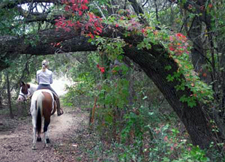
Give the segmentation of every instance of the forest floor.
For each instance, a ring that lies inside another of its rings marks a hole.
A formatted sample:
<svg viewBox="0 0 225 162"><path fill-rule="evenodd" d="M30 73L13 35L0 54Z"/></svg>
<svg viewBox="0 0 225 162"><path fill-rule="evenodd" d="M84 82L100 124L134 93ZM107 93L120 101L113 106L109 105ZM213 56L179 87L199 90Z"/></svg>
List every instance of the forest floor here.
<svg viewBox="0 0 225 162"><path fill-rule="evenodd" d="M66 108L63 115L59 117L56 115L52 116L50 125L49 130L49 136L52 144L48 147L44 147L43 132L42 135L42 142L37 142L37 150L32 150L32 124L30 115L25 118L19 118L11 119L4 116L0 114L0 161L3 162L60 162L64 161L66 162L73 161L77 161L77 159L86 159L83 157L77 158L79 157L75 156L77 153L81 156L79 148L77 143L75 143L77 135L76 133L81 131L87 128L88 122L87 114L77 108L77 109Z"/></svg>

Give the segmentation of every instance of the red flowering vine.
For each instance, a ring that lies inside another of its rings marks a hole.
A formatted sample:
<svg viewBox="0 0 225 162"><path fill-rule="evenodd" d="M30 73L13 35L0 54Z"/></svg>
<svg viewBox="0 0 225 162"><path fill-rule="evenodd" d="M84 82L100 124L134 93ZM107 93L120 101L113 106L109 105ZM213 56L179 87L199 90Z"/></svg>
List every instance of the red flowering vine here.
<svg viewBox="0 0 225 162"><path fill-rule="evenodd" d="M173 52L177 55L183 55L181 54L185 53L189 54L189 51L187 49L188 45L186 36L182 35L184 34L178 33L176 34L174 35L176 36L170 36L169 39L170 41L169 46L169 50Z"/></svg>
<svg viewBox="0 0 225 162"><path fill-rule="evenodd" d="M61 28L68 32L70 31L70 27L75 26L75 23L72 22L72 20L66 20L65 17L61 16L63 17L58 18L60 19L55 20L56 22L55 26L56 24L56 29L57 31L60 27Z"/></svg>
<svg viewBox="0 0 225 162"><path fill-rule="evenodd" d="M56 30L58 30L60 28L64 29L64 30L69 32L73 26L76 29L80 29L82 30L81 33L92 38L94 38L94 35L99 35L102 31L103 27L101 23L102 19L91 12L88 12L88 5L89 1L87 0L62 0L62 4L63 2L65 5L64 10L74 16L77 15L77 16L80 20L82 17L82 22L78 21L66 20L64 16L63 16L56 20Z"/></svg>
<svg viewBox="0 0 225 162"><path fill-rule="evenodd" d="M88 8L87 4L89 3L88 0L62 0L62 3L66 4L64 9L66 10L64 11L68 11L78 13L79 16L81 16L85 10L89 9Z"/></svg>

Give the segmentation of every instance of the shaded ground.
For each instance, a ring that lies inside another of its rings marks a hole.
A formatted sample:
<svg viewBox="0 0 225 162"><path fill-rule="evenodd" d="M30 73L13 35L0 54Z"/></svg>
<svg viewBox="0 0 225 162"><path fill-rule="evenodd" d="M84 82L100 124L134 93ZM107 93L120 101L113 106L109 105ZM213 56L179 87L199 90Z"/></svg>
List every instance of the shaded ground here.
<svg viewBox="0 0 225 162"><path fill-rule="evenodd" d="M78 161L72 156L68 156L68 154L64 154L63 152L59 152L59 147L63 146L64 153L68 147L77 149L77 145L73 143L67 142L76 135L73 133L84 128L86 128L88 119L86 114L79 109L73 110L67 108L64 112L64 115L59 117L55 115L52 116L52 120L50 124L49 135L51 142L50 147L44 149L44 142L37 143L37 150L31 150L32 142L32 129L31 116L21 120L17 119L8 119L5 117L0 116L0 161L3 162L45 162Z"/></svg>

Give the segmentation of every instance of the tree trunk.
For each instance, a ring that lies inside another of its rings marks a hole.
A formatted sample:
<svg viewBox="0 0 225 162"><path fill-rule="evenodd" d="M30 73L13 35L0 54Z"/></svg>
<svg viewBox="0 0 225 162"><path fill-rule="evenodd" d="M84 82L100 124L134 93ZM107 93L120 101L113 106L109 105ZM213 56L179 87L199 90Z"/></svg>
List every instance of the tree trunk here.
<svg viewBox="0 0 225 162"><path fill-rule="evenodd" d="M8 71L6 75L7 79L7 88L8 100L8 104L10 113L10 117L13 118L14 118L13 115L12 111L11 98L10 86L9 75Z"/></svg>
<svg viewBox="0 0 225 162"><path fill-rule="evenodd" d="M2 96L0 94L0 110L3 106L2 101Z"/></svg>
<svg viewBox="0 0 225 162"><path fill-rule="evenodd" d="M174 87L179 84L179 81L168 82L166 78L168 74L172 74L178 70L178 66L171 57L170 59L166 54L165 56L166 51L159 51L152 49L150 53L138 50L134 48L126 47L125 52L126 56L128 57L138 64L152 80L162 93L185 126L187 130L194 145L198 145L202 148L207 148L210 144L213 140L214 142L213 135L211 129L208 124L204 113L203 113L201 105L198 102L196 106L191 108L185 103L180 101L181 96L186 95L184 96L189 96L193 93L187 88L183 91L179 90L178 92ZM165 70L165 66L169 65L173 68L169 71ZM155 54L153 55L150 54Z"/></svg>

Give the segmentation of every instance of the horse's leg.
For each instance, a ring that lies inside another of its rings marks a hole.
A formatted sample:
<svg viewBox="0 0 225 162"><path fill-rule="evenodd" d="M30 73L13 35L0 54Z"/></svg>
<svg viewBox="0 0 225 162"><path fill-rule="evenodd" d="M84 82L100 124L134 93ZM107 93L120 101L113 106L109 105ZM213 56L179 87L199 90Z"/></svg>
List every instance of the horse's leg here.
<svg viewBox="0 0 225 162"><path fill-rule="evenodd" d="M40 133L38 133L37 140L37 142L41 142L42 141Z"/></svg>
<svg viewBox="0 0 225 162"><path fill-rule="evenodd" d="M35 150L36 148L36 116L34 115L32 115L32 119L33 129L33 144L32 149Z"/></svg>
<svg viewBox="0 0 225 162"><path fill-rule="evenodd" d="M45 142L47 148L48 146L48 145L50 142L48 134L48 127L50 123L50 116L45 118L44 126L44 130Z"/></svg>

